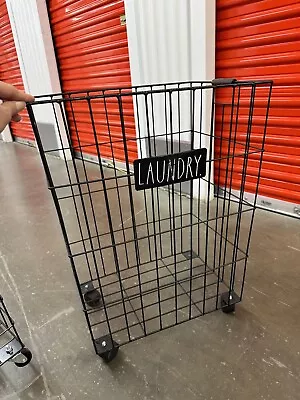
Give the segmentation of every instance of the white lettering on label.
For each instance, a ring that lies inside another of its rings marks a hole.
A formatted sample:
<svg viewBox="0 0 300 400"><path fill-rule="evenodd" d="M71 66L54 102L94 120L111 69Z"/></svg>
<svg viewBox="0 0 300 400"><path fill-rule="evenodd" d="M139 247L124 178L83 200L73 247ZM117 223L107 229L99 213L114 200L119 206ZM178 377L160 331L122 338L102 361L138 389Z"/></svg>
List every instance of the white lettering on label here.
<svg viewBox="0 0 300 400"><path fill-rule="evenodd" d="M151 172L152 180L152 184L154 184L154 181L153 170L151 162L149 164L148 171L147 180L146 184L149 185L149 180L150 174Z"/></svg>
<svg viewBox="0 0 300 400"><path fill-rule="evenodd" d="M165 178L166 162L164 159L163 164L163 168L162 177L160 181L159 178L159 161L157 161L157 181L158 183L162 183L163 182Z"/></svg>
<svg viewBox="0 0 300 400"><path fill-rule="evenodd" d="M171 175L173 182L175 178L175 160L173 160L174 162L172 166L172 160L169 160L168 165L168 169L167 182L169 182L170 178L170 172L171 170Z"/></svg>
<svg viewBox="0 0 300 400"><path fill-rule="evenodd" d="M138 171L139 181L139 185L141 186L145 184L141 182L141 164L139 164L138 167Z"/></svg>
<svg viewBox="0 0 300 400"><path fill-rule="evenodd" d="M202 158L204 156L204 163L205 161L206 154L201 154L197 153L178 154L170 155L170 158L166 157L162 158L163 157L149 159L145 163L140 162L135 168L136 179L136 183L138 184L140 189L144 189L147 187L155 187L165 185L170 185L170 184L187 180L191 180L197 178L202 174L201 170L203 169L205 174L205 164L203 167ZM188 154L192 154L189 157Z"/></svg>
<svg viewBox="0 0 300 400"><path fill-rule="evenodd" d="M186 180L188 177L188 170L190 170L190 178L192 179L193 177L191 168L192 158L189 156L188 158L186 170Z"/></svg>
<svg viewBox="0 0 300 400"><path fill-rule="evenodd" d="M184 174L185 170L185 166L184 161L183 159L179 157L178 160L178 165L177 178L180 179L181 179ZM180 172L180 160L182 164L182 171L180 175Z"/></svg>
<svg viewBox="0 0 300 400"><path fill-rule="evenodd" d="M196 166L196 172L195 177L199 176L198 175L199 163L202 157L202 155L200 155L198 159L196 158L198 157L194 156L195 161L197 165Z"/></svg>

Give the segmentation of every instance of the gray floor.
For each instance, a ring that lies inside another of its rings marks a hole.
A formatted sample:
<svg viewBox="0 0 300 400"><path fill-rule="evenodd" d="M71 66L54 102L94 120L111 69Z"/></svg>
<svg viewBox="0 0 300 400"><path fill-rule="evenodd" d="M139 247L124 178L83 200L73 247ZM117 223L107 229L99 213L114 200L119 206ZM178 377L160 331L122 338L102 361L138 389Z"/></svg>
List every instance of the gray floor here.
<svg viewBox="0 0 300 400"><path fill-rule="evenodd" d="M1 275L0 290L13 314L22 337L35 356L32 363L24 369L18 369L12 364L6 364L0 370L0 400L59 399L116 399L120 400L151 399L205 399L209 400L230 399L273 399L300 399L300 276L299 272L300 240L299 220L293 219L258 210L254 231L244 299L233 316L216 312L122 347L117 358L109 365L105 365L99 357L94 354L85 323L54 209L36 150L19 144L0 144L0 271Z"/></svg>

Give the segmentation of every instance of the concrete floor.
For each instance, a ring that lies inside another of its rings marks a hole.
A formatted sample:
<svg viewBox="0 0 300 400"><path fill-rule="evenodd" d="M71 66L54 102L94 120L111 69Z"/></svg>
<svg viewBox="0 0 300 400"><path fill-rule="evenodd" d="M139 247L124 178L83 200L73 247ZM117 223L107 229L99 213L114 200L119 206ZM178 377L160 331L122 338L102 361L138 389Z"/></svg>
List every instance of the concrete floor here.
<svg viewBox="0 0 300 400"><path fill-rule="evenodd" d="M34 358L31 364L20 370L12 364L6 364L0 370L0 400L58 399L62 400L103 399L117 400L158 399L203 399L208 400L231 399L252 399L293 400L300 399L300 276L299 272L300 240L299 220L261 211L257 212L254 230L244 298L234 315L226 315L221 312L216 312L122 347L117 358L109 365L104 364L100 358L94 354L70 268L51 197L47 189L37 150L18 144L7 144L0 142L0 271L1 275L0 292L5 298L25 343L32 350Z"/></svg>

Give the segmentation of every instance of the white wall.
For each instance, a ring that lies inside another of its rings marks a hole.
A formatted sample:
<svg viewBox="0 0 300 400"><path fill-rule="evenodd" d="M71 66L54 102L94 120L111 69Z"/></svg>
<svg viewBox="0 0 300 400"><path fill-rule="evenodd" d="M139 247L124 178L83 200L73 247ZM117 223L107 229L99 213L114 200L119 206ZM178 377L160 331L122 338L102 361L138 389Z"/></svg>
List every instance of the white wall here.
<svg viewBox="0 0 300 400"><path fill-rule="evenodd" d="M215 0L125 0L126 17L132 79L132 85L177 81L182 80L209 80L214 79L215 69Z"/></svg>
<svg viewBox="0 0 300 400"><path fill-rule="evenodd" d="M6 0L8 11L13 33L22 76L24 84L25 90L34 95L53 93L61 91L57 66L52 39L46 4L46 0ZM60 146L60 142L51 104L43 106L37 106L34 108L35 116L39 126L47 132L47 135L53 135L53 143L56 141ZM65 132L61 123L60 129L62 134L64 147L67 145ZM51 143L51 138L47 138Z"/></svg>
<svg viewBox="0 0 300 400"><path fill-rule="evenodd" d="M132 85L143 85L181 81L194 81L213 80L215 75L215 0L125 0L126 17ZM149 130L152 136L156 134L169 135L171 130L165 123L166 118L171 120L170 115L170 108L165 111L165 94L156 94L153 101L146 106L145 98L141 95L135 105L136 126L137 122L137 109L138 107L142 135L149 136ZM187 142L191 141L191 133L183 131L191 131L191 109L190 105L191 91L172 93L172 119L173 123L172 132L182 131L180 141ZM200 130L200 124L202 132L209 133L211 128L211 91L205 90L203 94L201 105L199 90L195 96L195 130ZM147 125L145 107L151 112L153 106L155 118L154 126L150 119L150 130ZM207 199L207 193L208 185L201 181L201 198ZM146 157L146 141L142 141L139 150L139 156ZM209 138L203 135L201 146L210 150ZM195 135L194 148L199 148L199 135ZM198 182L194 182L194 195L198 196ZM173 140L179 140L179 135L174 134ZM202 104L202 120L200 121L200 108ZM213 170L210 179L213 183ZM178 114L180 114L180 128L179 125ZM213 196L213 190L211 190L211 199ZM180 104L180 110L178 106L178 100Z"/></svg>

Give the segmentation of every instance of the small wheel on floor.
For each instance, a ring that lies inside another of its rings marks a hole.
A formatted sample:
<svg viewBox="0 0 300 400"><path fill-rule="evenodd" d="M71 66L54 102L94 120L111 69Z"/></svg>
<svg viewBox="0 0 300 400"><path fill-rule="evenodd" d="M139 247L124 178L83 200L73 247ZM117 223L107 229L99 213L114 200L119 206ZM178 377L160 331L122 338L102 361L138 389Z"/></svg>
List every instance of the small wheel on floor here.
<svg viewBox="0 0 300 400"><path fill-rule="evenodd" d="M231 304L233 305L230 305L222 307L222 311L227 314L235 312L235 304Z"/></svg>
<svg viewBox="0 0 300 400"><path fill-rule="evenodd" d="M89 307L95 308L101 306L101 296L98 290L94 289L94 290L87 292L84 295L84 299L86 303Z"/></svg>
<svg viewBox="0 0 300 400"><path fill-rule="evenodd" d="M119 348L118 347L114 347L109 351L100 355L101 358L107 363L111 362L117 355L118 353Z"/></svg>
<svg viewBox="0 0 300 400"><path fill-rule="evenodd" d="M15 364L16 366L21 368L24 367L29 364L32 359L32 355L31 351L27 348L23 348L20 352L20 353L23 357L23 360L20 362L15 362Z"/></svg>
<svg viewBox="0 0 300 400"><path fill-rule="evenodd" d="M221 295L221 308L223 312L227 314L232 313L235 311L235 303L231 303L233 300L231 295L228 303L228 293L225 293Z"/></svg>

